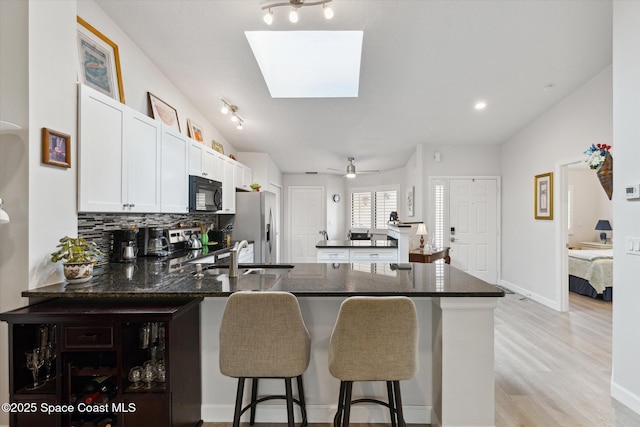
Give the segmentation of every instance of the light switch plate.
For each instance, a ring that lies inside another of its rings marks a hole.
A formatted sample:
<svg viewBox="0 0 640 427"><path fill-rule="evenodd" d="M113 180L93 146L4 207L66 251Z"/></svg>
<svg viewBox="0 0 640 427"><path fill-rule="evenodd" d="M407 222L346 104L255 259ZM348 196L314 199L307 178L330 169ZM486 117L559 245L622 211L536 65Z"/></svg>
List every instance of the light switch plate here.
<svg viewBox="0 0 640 427"><path fill-rule="evenodd" d="M626 245L625 249L627 254L638 255L640 256L640 237L626 237Z"/></svg>

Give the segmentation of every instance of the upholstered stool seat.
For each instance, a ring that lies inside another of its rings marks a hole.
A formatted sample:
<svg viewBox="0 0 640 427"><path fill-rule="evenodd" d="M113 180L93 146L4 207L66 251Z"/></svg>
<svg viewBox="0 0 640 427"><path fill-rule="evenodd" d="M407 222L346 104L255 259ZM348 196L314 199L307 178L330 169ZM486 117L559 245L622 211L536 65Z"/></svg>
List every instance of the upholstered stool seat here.
<svg viewBox="0 0 640 427"><path fill-rule="evenodd" d="M329 370L332 375L341 381L340 386L338 409L334 419L334 426L349 426L350 405L362 402L374 402L389 407L392 426L405 426L399 381L412 378L417 370L417 357L418 329L416 309L412 300L406 297L351 297L343 301L331 337L329 349ZM351 401L352 385L354 381L385 381L387 385L388 404L376 399L365 398Z"/></svg>
<svg viewBox="0 0 640 427"><path fill-rule="evenodd" d="M298 302L295 296L286 292L235 292L228 298L223 315L220 330L220 371L224 375L238 379L233 426L239 426L241 414L251 409L250 424L254 425L256 404L273 398L286 399L288 423L290 427L294 426L293 402L299 404L302 412L302 425L306 425L306 411L302 379L302 375L309 365L310 355L310 336L303 320ZM285 382L285 396L268 396L257 399L258 378L282 378ZM244 384L246 378L252 379L252 390L251 403L243 408L242 403ZM293 399L291 382L292 378L297 378L298 399Z"/></svg>

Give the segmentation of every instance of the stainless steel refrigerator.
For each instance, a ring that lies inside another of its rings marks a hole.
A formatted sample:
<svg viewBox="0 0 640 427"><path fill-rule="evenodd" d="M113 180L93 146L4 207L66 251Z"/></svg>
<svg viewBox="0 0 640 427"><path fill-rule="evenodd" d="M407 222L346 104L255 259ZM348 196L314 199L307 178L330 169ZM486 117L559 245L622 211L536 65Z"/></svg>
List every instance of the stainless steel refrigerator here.
<svg viewBox="0 0 640 427"><path fill-rule="evenodd" d="M268 192L236 192L236 212L232 235L232 240L246 240L254 242L254 263L276 263L277 245L275 228L276 198L275 194Z"/></svg>

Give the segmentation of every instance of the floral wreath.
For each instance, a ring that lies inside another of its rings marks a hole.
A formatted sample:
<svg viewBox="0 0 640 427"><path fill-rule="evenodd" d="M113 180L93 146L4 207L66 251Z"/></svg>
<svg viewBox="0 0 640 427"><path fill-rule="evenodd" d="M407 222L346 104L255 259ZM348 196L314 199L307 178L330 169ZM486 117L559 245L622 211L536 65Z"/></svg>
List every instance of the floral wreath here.
<svg viewBox="0 0 640 427"><path fill-rule="evenodd" d="M585 161L591 169L597 169L601 167L605 160L608 153L611 148L611 145L603 144L593 144L583 153L588 156Z"/></svg>

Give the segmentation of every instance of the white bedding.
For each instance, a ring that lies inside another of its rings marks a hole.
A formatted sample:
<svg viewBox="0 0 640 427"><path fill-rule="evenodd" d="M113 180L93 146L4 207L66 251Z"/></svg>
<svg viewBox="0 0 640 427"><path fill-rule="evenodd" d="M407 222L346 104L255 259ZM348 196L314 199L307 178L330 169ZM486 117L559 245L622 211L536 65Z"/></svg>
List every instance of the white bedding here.
<svg viewBox="0 0 640 427"><path fill-rule="evenodd" d="M613 263L613 252L610 248L606 250L569 250L568 269L569 274L587 280L594 288L598 293L602 293L606 287L612 287Z"/></svg>

